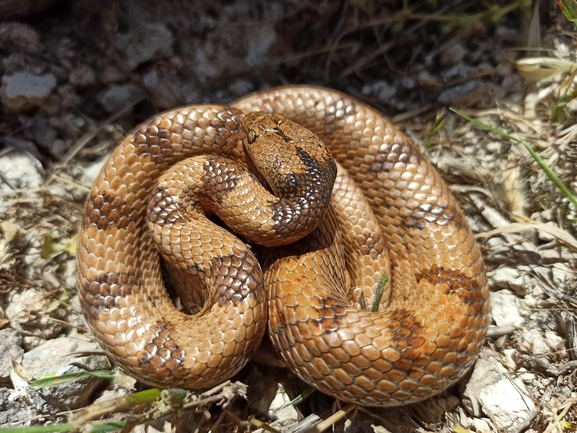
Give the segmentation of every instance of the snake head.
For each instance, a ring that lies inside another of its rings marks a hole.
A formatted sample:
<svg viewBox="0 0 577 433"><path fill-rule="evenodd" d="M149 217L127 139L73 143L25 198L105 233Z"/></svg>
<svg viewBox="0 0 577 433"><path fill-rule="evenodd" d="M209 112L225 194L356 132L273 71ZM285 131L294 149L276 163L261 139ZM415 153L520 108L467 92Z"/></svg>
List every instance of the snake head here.
<svg viewBox="0 0 577 433"><path fill-rule="evenodd" d="M312 181L315 185L323 184L330 192L336 175L336 166L325 143L316 135L304 127L290 120L283 115L260 112L254 112L245 116L241 123L244 147L254 167L264 178L273 191L278 196L291 196L298 195L298 190Z"/></svg>

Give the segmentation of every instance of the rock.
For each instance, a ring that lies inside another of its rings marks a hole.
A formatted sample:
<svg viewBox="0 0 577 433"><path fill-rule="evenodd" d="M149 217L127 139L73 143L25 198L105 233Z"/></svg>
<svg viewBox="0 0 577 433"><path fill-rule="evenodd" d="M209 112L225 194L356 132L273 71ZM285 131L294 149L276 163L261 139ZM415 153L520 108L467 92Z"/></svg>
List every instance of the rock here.
<svg viewBox="0 0 577 433"><path fill-rule="evenodd" d="M0 23L0 48L7 51L19 51L27 53L39 53L44 50L44 46L42 43L40 34L32 27L26 24L17 22Z"/></svg>
<svg viewBox="0 0 577 433"><path fill-rule="evenodd" d="M459 85L454 86L447 89L438 96L437 101L440 104L449 106L451 105L471 107L476 106L485 90L485 84L478 80L471 80Z"/></svg>
<svg viewBox="0 0 577 433"><path fill-rule="evenodd" d="M39 106L48 99L57 82L56 77L51 74L36 75L28 72L18 72L11 75L4 75L2 78L2 87L0 90L0 95L4 104L8 110L16 112L22 112Z"/></svg>
<svg viewBox="0 0 577 433"><path fill-rule="evenodd" d="M520 334L518 344L519 350L539 358L546 358L551 361L554 361L557 357L555 354L564 349L564 340L553 332L551 331L544 331L537 329L528 329Z"/></svg>
<svg viewBox="0 0 577 433"><path fill-rule="evenodd" d="M107 112L116 112L141 99L146 96L146 92L138 86L131 84L120 84L118 85L112 85L98 95L97 98L99 102Z"/></svg>
<svg viewBox="0 0 577 433"><path fill-rule="evenodd" d="M499 268L494 271L488 273L490 278L490 283L493 288L509 289L523 296L527 290L528 284L527 278L520 273L519 269L515 268L503 267L504 268Z"/></svg>
<svg viewBox="0 0 577 433"><path fill-rule="evenodd" d="M453 39L444 44L444 45L441 49L439 55L439 62L443 67L447 67L455 65L461 63L467 51L465 49L462 44Z"/></svg>
<svg viewBox="0 0 577 433"><path fill-rule="evenodd" d="M43 183L44 171L40 162L29 153L12 151L0 156L0 170L2 174L0 181L0 196L14 193L18 191L38 188ZM3 211L8 204L0 201L0 212Z"/></svg>
<svg viewBox="0 0 577 433"><path fill-rule="evenodd" d="M16 424L19 420L32 420L29 424L44 425L49 421L52 423L57 422L65 422L64 416L55 417L53 414L60 412L54 409L50 410L44 399L37 391L29 392L25 390L15 390L8 388L0 388L0 426L5 427L16 425L21 425L20 423ZM44 414L48 416L40 416Z"/></svg>
<svg viewBox="0 0 577 433"><path fill-rule="evenodd" d="M288 404L291 400L281 387L277 392L275 398L271 404L270 410L274 415L280 419L285 420L289 419L295 422L298 420L298 414L293 405Z"/></svg>
<svg viewBox="0 0 577 433"><path fill-rule="evenodd" d="M478 419L478 418L473 420L474 427L475 427L474 431L478 433L491 433L495 430L494 429L490 423L487 420L483 419Z"/></svg>
<svg viewBox="0 0 577 433"><path fill-rule="evenodd" d="M104 355L100 356L91 355L78 357L75 353L100 351L100 347L95 343L84 340L79 336L63 337L48 341L25 354L22 364L31 376L37 379L49 374L60 375L79 372L106 369L111 368L108 360ZM69 410L84 406L89 400L94 390L100 386L105 379L94 377L89 377L81 380L76 380L40 389L38 391L52 407L62 410ZM81 369L74 364L84 365L85 369Z"/></svg>
<svg viewBox="0 0 577 433"><path fill-rule="evenodd" d="M525 321L520 311L522 303L520 299L512 292L508 290L499 290L501 291L491 293L491 315L497 326L507 326L520 327Z"/></svg>
<svg viewBox="0 0 577 433"><path fill-rule="evenodd" d="M98 78L100 82L107 84L122 81L128 78L127 74L116 66L114 65L106 65L99 71Z"/></svg>
<svg viewBox="0 0 577 433"><path fill-rule="evenodd" d="M364 85L361 92L365 95L375 95L379 100L386 101L396 94L397 89L385 80L380 80L370 84Z"/></svg>
<svg viewBox="0 0 577 433"><path fill-rule="evenodd" d="M470 401L472 413L478 418L482 412L486 413L495 425L497 431L513 431L527 416L535 407L533 401L527 397L529 393L523 381L508 374L507 370L495 360L490 361L480 358L476 363L473 373L464 393L464 397Z"/></svg>
<svg viewBox="0 0 577 433"><path fill-rule="evenodd" d="M58 384L36 389L32 387L12 370L10 376L14 389L0 388L0 425L5 426L18 420L26 420L33 425L45 425L47 421L61 423L65 421L65 417L59 414L86 405L94 392L101 385L105 379L93 377ZM22 363L25 373L37 378L52 373L57 376L64 374L85 371L72 364L77 363L83 365L89 370L108 369L110 366L106 357L93 355L78 357L72 353L89 352L99 349L98 344L76 337L63 337L48 341L24 355Z"/></svg>
<svg viewBox="0 0 577 433"><path fill-rule="evenodd" d="M82 88L90 86L96 84L96 75L93 69L86 65L79 65L71 71L70 75L69 80L71 84L78 88Z"/></svg>
<svg viewBox="0 0 577 433"><path fill-rule="evenodd" d="M126 64L129 70L133 70L141 64L156 59L171 55L172 51L173 34L167 26L163 23L150 23L139 21L135 21L131 27L130 33L120 35L116 40L115 47L126 56Z"/></svg>

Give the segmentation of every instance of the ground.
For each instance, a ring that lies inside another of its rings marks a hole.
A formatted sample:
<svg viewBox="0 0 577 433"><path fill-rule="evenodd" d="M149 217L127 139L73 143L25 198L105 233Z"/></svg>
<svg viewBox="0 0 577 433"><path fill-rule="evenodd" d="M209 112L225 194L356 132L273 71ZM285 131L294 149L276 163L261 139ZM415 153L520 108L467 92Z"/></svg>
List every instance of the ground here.
<svg viewBox="0 0 577 433"><path fill-rule="evenodd" d="M577 190L577 149L575 131L573 26L552 1L538 4L473 2L311 1L113 1L80 0L33 2L0 0L1 103L0 144L0 428L67 422L69 411L144 388L127 378L90 378L38 390L29 387L26 379L75 371L108 369L83 320L75 290L75 236L88 190L103 161L127 131L152 115L183 104L226 103L255 90L288 83L324 85L350 94L388 114L421 148L451 186L483 251L491 288L492 320L485 346L471 375L438 397L424 403L398 409L358 409L339 406L317 394L298 408L302 414L317 414L337 431L455 432L556 432L576 430L575 381L577 330L574 315L577 281L576 202L555 185L554 176L571 191ZM203 424L203 431L244 431L253 414L268 424L267 407L259 407L271 386L271 371L250 365L238 379L248 383L248 408L240 397L224 411L208 405L212 418ZM516 138L505 137L465 120L448 109L454 108ZM201 413L188 412L178 431L193 431ZM277 413L278 423L296 423L295 411ZM539 165L519 139L533 148L553 173ZM543 55L557 59L523 60L521 76L514 61ZM104 420L126 419L103 411ZM274 377L288 375L275 370Z"/></svg>

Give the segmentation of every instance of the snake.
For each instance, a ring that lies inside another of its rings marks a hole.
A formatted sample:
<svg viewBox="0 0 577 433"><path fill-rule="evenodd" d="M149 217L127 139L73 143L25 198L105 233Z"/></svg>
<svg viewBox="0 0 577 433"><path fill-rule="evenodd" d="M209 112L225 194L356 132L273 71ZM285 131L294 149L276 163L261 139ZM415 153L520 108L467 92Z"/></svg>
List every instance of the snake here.
<svg viewBox="0 0 577 433"><path fill-rule="evenodd" d="M416 145L379 111L353 97L334 90L308 85L291 85L256 92L227 105L190 105L161 113L133 129L107 160L88 195L79 229L77 262L79 298L88 326L109 357L133 377L153 386L206 390L236 375L256 353L263 338L269 338L279 357L304 381L339 400L366 406L401 406L437 395L464 376L479 355L489 324L489 292L481 253L463 213L446 183ZM373 290L384 281L384 296L380 300ZM166 287L177 288L176 302Z"/></svg>

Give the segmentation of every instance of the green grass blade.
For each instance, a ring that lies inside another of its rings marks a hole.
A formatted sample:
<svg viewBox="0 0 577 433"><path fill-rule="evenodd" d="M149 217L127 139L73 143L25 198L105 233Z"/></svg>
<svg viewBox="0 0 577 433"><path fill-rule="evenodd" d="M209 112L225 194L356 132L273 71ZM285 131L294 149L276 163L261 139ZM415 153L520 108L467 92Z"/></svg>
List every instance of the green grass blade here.
<svg viewBox="0 0 577 433"><path fill-rule="evenodd" d="M382 274L379 280L376 291L371 311L374 312L378 312L378 311L382 297L384 292L384 288L386 284L388 281L388 276L384 274Z"/></svg>
<svg viewBox="0 0 577 433"><path fill-rule="evenodd" d="M112 378L114 377L116 373L110 370L97 370L95 371L86 371L82 372L65 374L58 376L47 376L31 382L30 385L34 388L38 389L39 388L55 385L75 380L80 380L89 377Z"/></svg>
<svg viewBox="0 0 577 433"><path fill-rule="evenodd" d="M452 111L469 121L490 131L500 135L518 143L522 144L529 153L534 159L547 176L569 201L577 208L577 200L558 177L533 149L528 143L516 137L514 137L502 131L476 120L453 108L451 108Z"/></svg>

